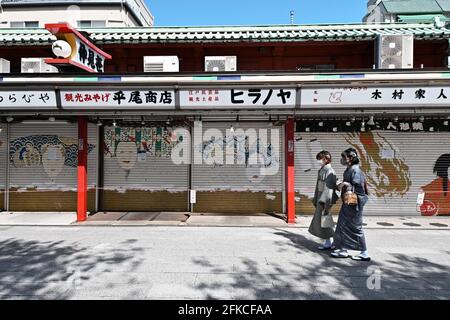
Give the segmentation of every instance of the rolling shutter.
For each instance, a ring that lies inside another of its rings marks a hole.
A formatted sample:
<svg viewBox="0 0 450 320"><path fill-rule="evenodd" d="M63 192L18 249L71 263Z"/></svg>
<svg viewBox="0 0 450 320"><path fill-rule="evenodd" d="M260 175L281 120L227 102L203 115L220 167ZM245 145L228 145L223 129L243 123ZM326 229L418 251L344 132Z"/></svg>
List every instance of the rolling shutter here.
<svg viewBox="0 0 450 320"><path fill-rule="evenodd" d="M328 150L333 156L332 166L341 180L345 168L340 163L340 154L346 149L352 147L358 150L361 160L361 166L366 176L368 184L370 199L365 208L365 215L421 215L450 214L450 191L446 194L444 188L444 177L448 172L450 164L450 132L416 132L370 131L354 133L296 133L295 164L296 202L297 214L313 214L314 210L311 202L314 192L318 167L315 156L321 150ZM418 194L425 192L423 205L417 205ZM340 204L333 207L333 212L338 212Z"/></svg>
<svg viewBox="0 0 450 320"><path fill-rule="evenodd" d="M201 143L194 142L194 156L203 160L201 164L195 163L193 167L193 175L192 179L193 189L197 191L197 202L194 206L194 212L247 213L282 212L283 208L282 192L283 188L283 173L284 169L282 155L283 127L273 127L268 123L247 123L241 122L237 124L234 133L235 137L227 136L227 132L230 128L231 123L204 122L202 127L205 140ZM249 157L257 155L261 156L258 164L252 164ZM223 164L212 164L212 159L218 156L223 158ZM258 142L249 138L253 130L261 140ZM259 131L267 132L267 139L263 139ZM235 159L234 163L227 163L227 159ZM270 134L275 133L274 142ZM248 150L247 156L245 150L247 146Z"/></svg>
<svg viewBox="0 0 450 320"><path fill-rule="evenodd" d="M77 203L77 175L78 153L78 131L76 124L54 124L50 122L46 124L11 124L10 129L9 151L10 155L9 186L10 192L10 211L76 211ZM89 124L88 139L89 147L88 166L89 210L93 210L95 205L96 158L96 142L97 138L95 126Z"/></svg>
<svg viewBox="0 0 450 320"><path fill-rule="evenodd" d="M6 125L2 124L0 124L0 126L2 129L0 133L0 164L2 164L1 168L0 169L0 210L4 210L5 197L6 177L7 165L6 167L7 155L7 132Z"/></svg>
<svg viewBox="0 0 450 320"><path fill-rule="evenodd" d="M189 164L175 164L171 157L173 149L180 143L186 143L189 149L189 136L185 134L175 134L175 128L155 127L105 127L104 180L104 189L102 209L108 211L188 211Z"/></svg>

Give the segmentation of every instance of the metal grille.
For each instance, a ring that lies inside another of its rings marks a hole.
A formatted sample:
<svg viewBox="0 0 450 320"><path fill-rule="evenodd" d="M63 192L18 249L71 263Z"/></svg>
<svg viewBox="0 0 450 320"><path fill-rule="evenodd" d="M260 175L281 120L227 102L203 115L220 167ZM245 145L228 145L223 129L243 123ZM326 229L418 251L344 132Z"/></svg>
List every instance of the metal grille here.
<svg viewBox="0 0 450 320"><path fill-rule="evenodd" d="M282 179L283 175L282 150L283 132L282 127L276 127L266 123L215 123L212 122L208 123L203 123L203 133L207 133L207 130L214 129L219 130L223 138L212 141L203 141L202 145L197 142L194 145L194 153L203 158L203 164L195 164L193 171L193 188L200 191L213 191L218 190L241 191L282 191ZM258 147L256 140L253 144L251 141L245 142L245 137L253 128L258 135L260 129L267 130L267 143L261 141ZM209 164L210 158L214 156L214 146L223 156L223 164ZM226 136L226 132L233 126L236 137L236 141ZM258 156L260 156L258 164L252 164L250 160L251 156L259 151ZM277 141L271 141L271 130L279 132ZM231 158L236 160L234 164L229 164L226 161L231 151ZM245 158L245 153L246 143L249 150L248 160L246 165ZM264 168L268 174L264 175ZM243 164L237 164L238 160ZM272 151L268 150L270 147Z"/></svg>
<svg viewBox="0 0 450 320"><path fill-rule="evenodd" d="M38 211L73 211L76 207L78 148L78 133L76 124L49 124L11 124L10 129L9 149L10 165L9 173L10 211L21 211L25 210ZM97 152L96 147L97 141L96 126L90 125L88 131L89 154L88 159L88 185L90 189L95 188L96 184Z"/></svg>
<svg viewBox="0 0 450 320"><path fill-rule="evenodd" d="M297 214L312 214L314 210L311 202L314 192L318 167L315 156L320 150L327 150L334 156L332 165L341 180L345 168L340 164L340 154L346 149L352 147L358 150L361 160L361 166L367 179L370 195L370 199L365 208L365 214L372 215L426 215L450 213L450 191L445 197L442 179L439 175L444 176L444 171L448 173L448 168L450 164L443 155L450 154L450 133L423 133L380 131L359 133L296 133L295 167ZM425 190L425 202L423 206L417 205L418 195ZM433 172L439 158L440 173ZM335 210L339 209L337 204Z"/></svg>
<svg viewBox="0 0 450 320"><path fill-rule="evenodd" d="M190 141L188 135L176 135L175 128L155 127L105 127L104 181L104 198L103 209L112 211L123 210L150 211L187 211L188 200L186 195L189 188L189 164L175 164L171 159L172 150L181 142L187 143L187 152L189 152Z"/></svg>

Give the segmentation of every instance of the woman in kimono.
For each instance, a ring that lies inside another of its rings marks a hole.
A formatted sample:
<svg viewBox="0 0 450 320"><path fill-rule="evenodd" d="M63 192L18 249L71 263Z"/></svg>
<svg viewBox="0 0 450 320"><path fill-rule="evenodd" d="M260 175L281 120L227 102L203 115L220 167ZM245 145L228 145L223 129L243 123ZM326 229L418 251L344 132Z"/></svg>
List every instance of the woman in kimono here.
<svg viewBox="0 0 450 320"><path fill-rule="evenodd" d="M345 258L349 257L347 250L356 250L361 251L359 255L350 257L354 260L363 261L370 261L370 257L367 250L365 237L363 230L363 210L368 198L366 185L364 176L359 165L359 159L355 149L349 148L342 153L341 164L348 167L343 174L344 181L339 183L338 187L342 192L342 198L347 191L352 191L357 194L358 201L358 205L348 205L343 202L339 215L334 237L334 243L336 250L330 254L332 257L341 258Z"/></svg>
<svg viewBox="0 0 450 320"><path fill-rule="evenodd" d="M331 239L334 235L334 231L333 227L322 227L321 220L322 222L322 216L329 215L332 207L336 202L338 197L337 197L335 192L336 184L336 174L331 165L332 158L330 153L327 151L322 151L317 154L316 158L320 166L313 201L313 203L316 209L308 231L313 235L326 240L322 245L317 248L320 250L328 250L332 249L332 243Z"/></svg>

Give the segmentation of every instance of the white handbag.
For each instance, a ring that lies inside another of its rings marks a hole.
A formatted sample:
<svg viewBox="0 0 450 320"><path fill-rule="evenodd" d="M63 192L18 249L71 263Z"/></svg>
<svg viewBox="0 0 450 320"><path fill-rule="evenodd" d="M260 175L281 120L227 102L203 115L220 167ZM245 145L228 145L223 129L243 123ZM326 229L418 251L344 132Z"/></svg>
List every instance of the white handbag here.
<svg viewBox="0 0 450 320"><path fill-rule="evenodd" d="M333 228L335 225L333 218L331 214L327 214L329 215L322 215L321 218L321 227L324 228Z"/></svg>

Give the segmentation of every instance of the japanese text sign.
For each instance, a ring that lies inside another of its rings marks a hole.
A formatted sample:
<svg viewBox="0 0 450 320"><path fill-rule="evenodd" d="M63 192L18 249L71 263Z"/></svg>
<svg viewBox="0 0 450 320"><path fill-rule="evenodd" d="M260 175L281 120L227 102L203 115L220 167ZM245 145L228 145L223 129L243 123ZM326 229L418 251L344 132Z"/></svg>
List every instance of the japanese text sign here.
<svg viewBox="0 0 450 320"><path fill-rule="evenodd" d="M57 107L55 91L0 91L0 109L56 109Z"/></svg>
<svg viewBox="0 0 450 320"><path fill-rule="evenodd" d="M91 110L100 109L104 110L113 109L175 109L175 94L174 90L169 90L159 89L155 90L151 89L142 89L130 90L119 89L115 90L61 90L61 99L62 107L66 109L87 109Z"/></svg>
<svg viewBox="0 0 450 320"><path fill-rule="evenodd" d="M445 106L449 104L450 98L450 87L440 86L425 86L421 87L417 86L412 87L398 86L392 87L347 87L325 88L310 88L302 89L301 107L305 108L312 107L344 107L391 106L389 107L402 106L426 105L433 106Z"/></svg>
<svg viewBox="0 0 450 320"><path fill-rule="evenodd" d="M276 108L294 108L296 100L296 90L283 88L262 88L239 89L235 88L231 89L192 89L180 91L180 105L182 109L232 109L243 108L250 109L255 108L260 109L265 108L269 109Z"/></svg>
<svg viewBox="0 0 450 320"><path fill-rule="evenodd" d="M105 60L113 58L111 56L97 47L82 34L67 23L61 23L57 24L45 24L46 29L56 36L57 40L64 40L70 45L72 53L69 58L63 59L59 58L55 59L45 59L46 63L54 65L71 65L86 71L94 73L100 73L104 72Z"/></svg>

